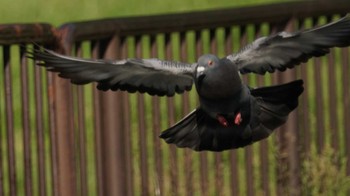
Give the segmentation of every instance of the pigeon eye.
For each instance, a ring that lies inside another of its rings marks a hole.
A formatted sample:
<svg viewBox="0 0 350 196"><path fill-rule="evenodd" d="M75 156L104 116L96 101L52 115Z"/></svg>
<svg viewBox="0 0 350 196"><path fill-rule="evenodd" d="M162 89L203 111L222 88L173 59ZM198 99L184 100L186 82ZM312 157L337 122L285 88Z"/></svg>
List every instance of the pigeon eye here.
<svg viewBox="0 0 350 196"><path fill-rule="evenodd" d="M213 61L211 60L209 60L208 63L209 66L212 66L213 65Z"/></svg>

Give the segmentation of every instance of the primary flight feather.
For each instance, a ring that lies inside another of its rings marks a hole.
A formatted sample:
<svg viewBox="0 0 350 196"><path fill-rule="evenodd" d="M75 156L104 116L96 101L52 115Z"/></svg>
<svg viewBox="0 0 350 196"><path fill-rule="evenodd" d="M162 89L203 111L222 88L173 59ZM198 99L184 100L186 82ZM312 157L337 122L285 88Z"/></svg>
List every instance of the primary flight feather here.
<svg viewBox="0 0 350 196"><path fill-rule="evenodd" d="M187 63L154 59L142 59L134 58L114 61L102 60L90 60L62 55L47 49L28 51L29 57L40 61L38 65L46 67L48 71L58 72L61 77L69 79L75 84L86 84L92 82L97 82L97 88L101 90L121 90L131 92L145 92L151 95L164 96L172 96L176 93L182 93L191 89L194 83L201 103L197 108L176 124L164 131L160 135L166 142L175 144L179 147L187 147L197 151L207 150L212 151L219 151L243 147L267 137L278 127L286 122L289 113L297 107L299 95L303 92L303 80L298 80L285 84L253 89L243 83L239 74L253 73L263 74L277 70L282 71L295 66L313 57L318 57L327 54L332 47L345 47L350 45L350 16L348 15L339 20L329 24L309 30L292 33L283 32L258 39L238 52L223 58L210 54L206 54L200 57L196 63Z"/></svg>

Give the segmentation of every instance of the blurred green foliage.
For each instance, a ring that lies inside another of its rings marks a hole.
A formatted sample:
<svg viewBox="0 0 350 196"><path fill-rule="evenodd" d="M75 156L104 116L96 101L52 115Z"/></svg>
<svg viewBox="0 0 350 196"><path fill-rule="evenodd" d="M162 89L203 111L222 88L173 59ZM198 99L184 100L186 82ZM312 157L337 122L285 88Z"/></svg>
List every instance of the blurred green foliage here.
<svg viewBox="0 0 350 196"><path fill-rule="evenodd" d="M346 175L345 171L346 169L346 158L329 146L326 146L320 154L314 153L309 153L303 163L302 178L302 182L303 194L308 195L318 195L322 196L333 195L345 195L350 189L350 177Z"/></svg>

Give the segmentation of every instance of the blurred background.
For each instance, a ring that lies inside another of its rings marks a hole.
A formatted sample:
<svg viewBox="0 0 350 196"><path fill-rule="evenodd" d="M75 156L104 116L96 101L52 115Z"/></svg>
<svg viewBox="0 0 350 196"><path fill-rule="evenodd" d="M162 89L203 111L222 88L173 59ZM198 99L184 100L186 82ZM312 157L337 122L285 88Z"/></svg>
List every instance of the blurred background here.
<svg viewBox="0 0 350 196"><path fill-rule="evenodd" d="M174 13L223 8L229 8L243 6L256 5L277 2L288 2L288 0L237 0L233 1L229 0L221 0L217 1L207 0L184 0L174 1L152 0L106 0L102 1L96 0L52 0L48 1L44 0L33 0L29 1L23 0L1 0L0 12L2 16L0 20L1 23L46 22L56 25L60 25L67 22L91 20L105 18L115 17L136 16Z"/></svg>
<svg viewBox="0 0 350 196"><path fill-rule="evenodd" d="M288 123L275 131L269 138L245 148L218 153L208 152L195 152L189 149L179 149L157 138L161 131L174 124L198 105L195 91L169 98L163 97L152 97L146 94L118 92L101 92L96 90L96 84L76 86L34 65L33 61L26 58L25 50L39 47L32 42L68 55L89 58L119 59L136 57L145 58L153 57L180 61L193 62L203 53L212 53L221 57L234 52L259 37L285 30L292 31L311 28L339 19L350 11L350 1L344 0L293 1L275 0L181 0L174 1L154 0L103 0L30 0L0 0L0 108L0 196L17 195L199 195L349 195L350 179L350 133L349 48L335 49L326 57L312 60L292 70L282 73L243 76L243 80L252 87L278 84L301 78L305 81L305 91L301 97L298 109L290 115Z"/></svg>

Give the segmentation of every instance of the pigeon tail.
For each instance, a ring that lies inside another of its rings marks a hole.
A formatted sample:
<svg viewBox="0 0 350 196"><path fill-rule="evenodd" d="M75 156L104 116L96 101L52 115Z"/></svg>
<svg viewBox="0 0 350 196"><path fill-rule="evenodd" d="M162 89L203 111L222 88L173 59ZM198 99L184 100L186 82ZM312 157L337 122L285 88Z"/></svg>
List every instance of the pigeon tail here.
<svg viewBox="0 0 350 196"><path fill-rule="evenodd" d="M303 80L297 80L292 82L280 85L259 88L251 90L251 96L255 97L258 108L260 108L260 112L253 118L257 118L259 123L255 126L252 126L252 131L253 141L258 141L263 139L269 136L272 132L272 131L286 122L289 114L291 112L298 106L298 99L299 95L303 92Z"/></svg>
<svg viewBox="0 0 350 196"><path fill-rule="evenodd" d="M197 117L198 109L196 109L189 114L180 121L173 126L169 128L161 133L160 138L164 138L167 143L174 143L179 147L187 147L195 149L197 148L199 142L199 134L197 130Z"/></svg>
<svg viewBox="0 0 350 196"><path fill-rule="evenodd" d="M220 151L242 147L248 145L252 143L251 137L246 137L243 135L245 126L235 125L223 126L219 123L217 119L212 118L207 114L200 108L198 108L193 111L187 116L173 126L166 130L161 133L160 138L162 138L168 143L174 144L178 147L184 148L185 147L190 148L196 151L208 150L211 151Z"/></svg>

